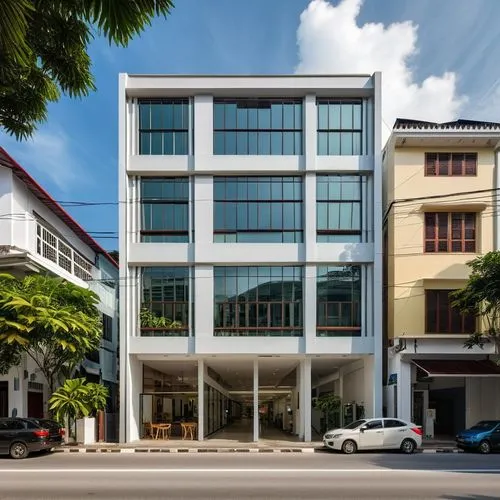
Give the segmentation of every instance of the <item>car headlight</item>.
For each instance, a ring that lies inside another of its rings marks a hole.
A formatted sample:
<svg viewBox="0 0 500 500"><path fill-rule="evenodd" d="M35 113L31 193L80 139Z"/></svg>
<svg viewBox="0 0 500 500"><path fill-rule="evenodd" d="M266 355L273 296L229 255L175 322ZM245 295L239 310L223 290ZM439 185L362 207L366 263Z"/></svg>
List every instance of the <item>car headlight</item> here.
<svg viewBox="0 0 500 500"><path fill-rule="evenodd" d="M335 439L341 436L341 434L337 433L338 434L332 433L328 433L323 437L326 439Z"/></svg>

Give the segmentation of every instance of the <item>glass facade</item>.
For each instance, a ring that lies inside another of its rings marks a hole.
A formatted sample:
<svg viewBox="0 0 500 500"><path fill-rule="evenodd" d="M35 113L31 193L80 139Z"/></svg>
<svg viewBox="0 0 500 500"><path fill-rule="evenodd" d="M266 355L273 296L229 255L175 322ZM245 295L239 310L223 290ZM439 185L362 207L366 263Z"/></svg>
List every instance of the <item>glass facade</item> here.
<svg viewBox="0 0 500 500"><path fill-rule="evenodd" d="M214 142L213 149L214 155L302 155L303 145L303 110L302 99L214 99Z"/></svg>
<svg viewBox="0 0 500 500"><path fill-rule="evenodd" d="M316 207L317 219L317 242L362 242L362 186L365 180L362 176L336 175L318 175L316 179L317 183L317 203Z"/></svg>
<svg viewBox="0 0 500 500"><path fill-rule="evenodd" d="M214 177L214 242L277 243L299 243L303 241L303 182L301 177Z"/></svg>
<svg viewBox="0 0 500 500"><path fill-rule="evenodd" d="M144 267L142 271L142 302L140 320L141 336L189 336L189 312L190 308L189 267Z"/></svg>
<svg viewBox="0 0 500 500"><path fill-rule="evenodd" d="M299 266L272 267L268 266L244 267L215 267L214 268L214 336L303 336L303 268Z"/></svg>
<svg viewBox="0 0 500 500"><path fill-rule="evenodd" d="M330 266L326 267L318 267L317 272L317 336L348 337L361 336L361 266Z"/></svg>
<svg viewBox="0 0 500 500"><path fill-rule="evenodd" d="M189 180L186 176L179 178L141 178L141 228L140 233L142 242L154 242L187 243L189 239Z"/></svg>
<svg viewBox="0 0 500 500"><path fill-rule="evenodd" d="M189 99L148 99L139 101L139 154L144 155L189 155L190 108Z"/></svg>
<svg viewBox="0 0 500 500"><path fill-rule="evenodd" d="M317 100L317 155L362 155L362 99L349 100L329 99Z"/></svg>

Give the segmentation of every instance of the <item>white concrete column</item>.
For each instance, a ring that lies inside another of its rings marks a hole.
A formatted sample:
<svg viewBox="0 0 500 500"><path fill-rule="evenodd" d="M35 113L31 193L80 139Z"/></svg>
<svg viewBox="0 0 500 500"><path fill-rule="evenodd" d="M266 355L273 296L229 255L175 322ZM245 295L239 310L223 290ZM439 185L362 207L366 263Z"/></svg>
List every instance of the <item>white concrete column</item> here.
<svg viewBox="0 0 500 500"><path fill-rule="evenodd" d="M203 252L203 247L213 244L213 177L205 175L197 175L194 179L194 223L195 257L197 261L203 262L202 256L199 256L200 252Z"/></svg>
<svg viewBox="0 0 500 500"><path fill-rule="evenodd" d="M141 417L140 414L140 395L143 389L143 363L137 359L136 355L128 355L128 363L125 371L126 383L126 394L125 409L126 413L125 417L126 433L125 439L127 443L138 440L140 436Z"/></svg>
<svg viewBox="0 0 500 500"><path fill-rule="evenodd" d="M364 384L364 397L365 415L367 418L376 417L382 417L382 388L381 384L376 383L374 376L375 371L374 368L376 361L373 355L364 356L364 368L363 372Z"/></svg>
<svg viewBox="0 0 500 500"><path fill-rule="evenodd" d="M210 265L196 265L194 269L194 330L195 352L206 352L210 345L213 339L213 324L214 320L213 301L213 267Z"/></svg>
<svg viewBox="0 0 500 500"><path fill-rule="evenodd" d="M311 406L312 402L312 396L311 392L312 387L311 378L311 358L307 357L301 362L302 370L302 395L301 393L302 401L301 405L302 409L303 434L303 438L305 442L310 442L312 437L312 410Z"/></svg>
<svg viewBox="0 0 500 500"><path fill-rule="evenodd" d="M259 418L259 368L258 359L256 358L253 362L253 441L258 443L259 439L259 430L260 425Z"/></svg>
<svg viewBox="0 0 500 500"><path fill-rule="evenodd" d="M309 94L305 96L304 103L304 121L303 125L304 135L304 148L305 166L307 171L315 170L315 166L317 149L317 117L316 94Z"/></svg>
<svg viewBox="0 0 500 500"><path fill-rule="evenodd" d="M298 364L296 371L296 384L294 401L293 414L293 426L294 434L299 436L301 439L303 435L303 422L301 418L302 409L301 404L300 398L302 397L302 372L301 363Z"/></svg>
<svg viewBox="0 0 500 500"><path fill-rule="evenodd" d="M203 442L204 438L204 414L205 416L204 407L204 372L205 374L204 360L199 358L198 363L198 440Z"/></svg>
<svg viewBox="0 0 500 500"><path fill-rule="evenodd" d="M400 358L398 365L397 376L397 417L403 420L411 421L412 417L411 413L412 403L412 386L411 367L411 363L407 362Z"/></svg>
<svg viewBox="0 0 500 500"><path fill-rule="evenodd" d="M306 265L304 268L303 291L303 299L304 305L303 309L304 313L304 335L306 350L306 352L310 352L313 348L316 337L317 294L316 287L316 283L317 267L314 265Z"/></svg>
<svg viewBox="0 0 500 500"><path fill-rule="evenodd" d="M213 155L213 97L210 95L194 95L194 153L195 163L198 168L205 159Z"/></svg>

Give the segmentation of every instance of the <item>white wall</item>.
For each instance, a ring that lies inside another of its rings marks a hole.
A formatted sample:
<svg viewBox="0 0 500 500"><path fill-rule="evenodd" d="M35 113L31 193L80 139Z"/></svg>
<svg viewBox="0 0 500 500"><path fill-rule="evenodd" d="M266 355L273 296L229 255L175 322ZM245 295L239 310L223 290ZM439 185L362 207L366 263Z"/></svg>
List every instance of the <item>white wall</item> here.
<svg viewBox="0 0 500 500"><path fill-rule="evenodd" d="M465 385L466 391L466 426L469 427L481 420L491 419L496 420L500 420L500 385L498 377L485 378L481 377L479 378L468 378Z"/></svg>
<svg viewBox="0 0 500 500"><path fill-rule="evenodd" d="M12 173L10 169L0 166L0 215L6 217L0 217L0 245L12 245L12 224L8 217L13 214L12 203Z"/></svg>

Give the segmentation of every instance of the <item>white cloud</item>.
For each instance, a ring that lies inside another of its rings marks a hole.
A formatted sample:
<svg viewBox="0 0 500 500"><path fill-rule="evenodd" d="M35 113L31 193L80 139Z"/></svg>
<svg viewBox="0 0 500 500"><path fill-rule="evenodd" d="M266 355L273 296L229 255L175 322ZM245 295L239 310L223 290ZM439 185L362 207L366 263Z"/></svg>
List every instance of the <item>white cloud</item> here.
<svg viewBox="0 0 500 500"><path fill-rule="evenodd" d="M369 23L359 26L357 20L363 0L342 0L335 6L326 0L312 0L308 6L301 14L297 37L299 53L299 63L296 69L296 73L361 73L365 74L382 70L382 113L385 124L383 135L387 136L396 118L400 117L442 122L455 119L467 101L467 97L458 95L456 86L457 78L453 72L447 72L439 76L430 76L420 83L416 82L411 65L411 57L417 53L417 26L410 21L395 23L385 26L381 23Z"/></svg>
<svg viewBox="0 0 500 500"><path fill-rule="evenodd" d="M77 186L87 183L82 173L81 165L74 157L69 137L61 130L51 128L36 131L32 139L20 142L11 137L4 134L0 134L0 142L11 156L39 180L42 185L48 180L57 186L62 192L69 192Z"/></svg>

